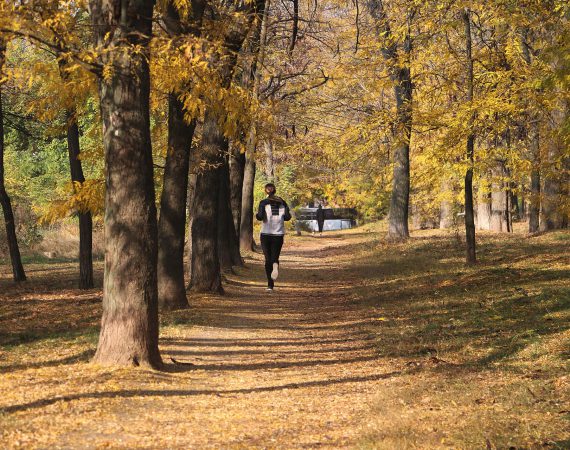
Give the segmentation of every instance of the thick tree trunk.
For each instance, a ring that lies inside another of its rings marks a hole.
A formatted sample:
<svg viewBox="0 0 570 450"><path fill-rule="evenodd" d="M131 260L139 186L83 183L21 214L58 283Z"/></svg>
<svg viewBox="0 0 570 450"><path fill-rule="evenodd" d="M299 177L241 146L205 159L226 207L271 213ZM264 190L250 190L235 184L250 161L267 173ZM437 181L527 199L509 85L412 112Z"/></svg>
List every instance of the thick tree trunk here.
<svg viewBox="0 0 570 450"><path fill-rule="evenodd" d="M184 117L184 110L182 102L173 94L169 94L168 137L168 150L165 163L164 180L160 206L160 214L158 226L158 291L159 303L162 308L170 310L185 308L188 306L184 278L184 250L188 183L189 161L192 140L196 122L187 123Z"/></svg>
<svg viewBox="0 0 570 450"><path fill-rule="evenodd" d="M14 281L19 282L26 280L25 272L22 264L21 257L17 240L15 221L10 199L5 187L4 168L4 152L5 148L4 135L4 126L3 128L4 119L2 105L2 86L0 83L0 202L3 211L7 240L11 261L13 276ZM6 49L4 41L0 39L0 77L1 79L5 58L5 51Z"/></svg>
<svg viewBox="0 0 570 450"><path fill-rule="evenodd" d="M467 264L476 264L476 244L474 214L473 195L473 181L474 148L475 138L472 130L467 138L466 147L466 154L469 166L466 172L465 179L465 220L466 242L466 260ZM471 24L470 11L466 8L463 12L464 29L465 28L467 68L467 102L472 104L474 92L474 78L473 69L472 46ZM471 126L474 118L472 114L470 122Z"/></svg>
<svg viewBox="0 0 570 450"><path fill-rule="evenodd" d="M79 289L90 289L94 287L93 274L92 235L92 219L91 212L87 210L78 211L79 223L80 246L79 251L80 279L79 282ZM66 112L67 128L67 139L70 168L72 182L84 183L85 179L82 168L82 164L79 158L80 150L79 131L75 109Z"/></svg>
<svg viewBox="0 0 570 450"><path fill-rule="evenodd" d="M112 63L113 69L110 75L100 79L100 92L106 172L105 217L105 269L103 295L103 314L99 341L94 361L101 364L140 365L158 368L162 363L158 348L157 253L157 228L149 113L150 78L148 60L149 56L148 45L152 24L153 0L90 0L90 10L98 44L105 45L109 52L103 56L103 63ZM132 45L137 45L137 52L133 51Z"/></svg>
<svg viewBox="0 0 570 450"><path fill-rule="evenodd" d="M210 292L223 293L221 281L220 264L218 248L218 226L220 181L223 161L223 154L220 150L224 148L225 138L220 130L216 116L212 111L206 111L202 132L201 152L200 156L204 169L198 174L193 207L192 232L192 254L190 287L195 292Z"/></svg>
<svg viewBox="0 0 570 450"><path fill-rule="evenodd" d="M230 196L232 216L234 223L234 227L238 236L241 222L241 211L242 195L244 175L245 165L245 154L240 151L239 147L233 146L230 155Z"/></svg>

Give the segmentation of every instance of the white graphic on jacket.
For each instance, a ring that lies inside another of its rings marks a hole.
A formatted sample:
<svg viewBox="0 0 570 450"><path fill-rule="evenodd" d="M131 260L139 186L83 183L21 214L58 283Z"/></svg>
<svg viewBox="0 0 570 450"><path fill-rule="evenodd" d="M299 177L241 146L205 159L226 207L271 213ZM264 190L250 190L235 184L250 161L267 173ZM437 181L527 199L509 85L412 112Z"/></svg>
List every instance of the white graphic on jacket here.
<svg viewBox="0 0 570 450"><path fill-rule="evenodd" d="M281 236L285 234L284 222L291 220L291 215L288 207L285 201L278 197L271 198L267 198L261 201L256 216L258 220L263 221L260 234Z"/></svg>

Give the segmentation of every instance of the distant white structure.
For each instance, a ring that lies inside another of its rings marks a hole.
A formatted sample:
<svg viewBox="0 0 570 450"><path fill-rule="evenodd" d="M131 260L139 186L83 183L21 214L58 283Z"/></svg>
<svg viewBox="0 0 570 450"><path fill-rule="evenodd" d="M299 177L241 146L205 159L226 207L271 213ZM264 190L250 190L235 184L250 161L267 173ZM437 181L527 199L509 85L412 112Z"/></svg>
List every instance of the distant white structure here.
<svg viewBox="0 0 570 450"><path fill-rule="evenodd" d="M356 218L357 216L357 211L352 208L323 208L325 215L325 219L323 227L323 231L330 231L354 228L357 224ZM318 226L316 218L316 214L317 208L300 208L296 210L295 215L297 228L306 231L318 231Z"/></svg>

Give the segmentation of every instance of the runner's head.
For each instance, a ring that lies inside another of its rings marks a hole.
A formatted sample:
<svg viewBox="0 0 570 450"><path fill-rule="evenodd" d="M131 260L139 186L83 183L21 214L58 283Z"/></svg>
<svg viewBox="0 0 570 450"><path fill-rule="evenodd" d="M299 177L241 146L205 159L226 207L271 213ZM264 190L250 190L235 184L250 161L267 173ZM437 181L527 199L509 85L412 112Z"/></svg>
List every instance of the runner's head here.
<svg viewBox="0 0 570 450"><path fill-rule="evenodd" d="M272 196L276 193L276 188L274 184L272 183L267 183L265 186L265 191L267 195Z"/></svg>

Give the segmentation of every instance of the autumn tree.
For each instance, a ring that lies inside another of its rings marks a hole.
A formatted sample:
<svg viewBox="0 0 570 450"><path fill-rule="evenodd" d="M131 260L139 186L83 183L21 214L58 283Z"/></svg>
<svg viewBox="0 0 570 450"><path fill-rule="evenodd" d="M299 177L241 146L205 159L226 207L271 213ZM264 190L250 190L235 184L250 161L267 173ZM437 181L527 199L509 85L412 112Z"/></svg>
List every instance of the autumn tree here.
<svg viewBox="0 0 570 450"><path fill-rule="evenodd" d="M184 251L187 197L190 154L197 119L185 111L183 96L186 92L184 84L188 80L182 80L177 88L168 93L168 146L165 163L162 192L160 201L158 265L158 284L159 304L166 309L176 309L188 307L184 280ZM169 38L174 40L176 48L189 48L197 43L192 41L199 37L201 32L201 25L205 2L197 0L191 2L189 10L180 11L172 1L167 2L162 13L162 21Z"/></svg>
<svg viewBox="0 0 570 450"><path fill-rule="evenodd" d="M412 47L411 27L413 18L416 13L414 5L406 3L402 12L393 12L393 14L402 14L405 20L404 25L397 28L403 29L400 35L394 35L393 30L394 26L390 21L384 2L380 0L370 0L366 3L370 14L373 19L377 36L381 43L381 51L389 67L388 71L394 84L394 94L396 102L396 114L394 128L394 133L393 179L390 205L388 237L396 240L405 239L409 236L408 225L408 218L410 187L410 143L412 128L412 97L413 89L410 62Z"/></svg>
<svg viewBox="0 0 570 450"><path fill-rule="evenodd" d="M202 128L202 139L200 147L200 158L204 168L198 175L193 206L192 233L191 289L198 292L222 292L219 250L220 237L218 232L221 219L229 231L235 233L230 207L229 190L224 187L229 185L229 172L226 167L228 163L226 156L229 148L228 134L236 127L239 121L238 116L229 112L230 103L221 103L207 105ZM219 86L229 95L228 100L237 100L240 89L231 85L239 52L255 18L259 9L259 2L249 4L237 4L220 5L215 12L217 24L228 23L226 30L219 34L221 28L211 29L210 39L220 44L210 56L210 66L215 68L213 74L219 82ZM220 199L220 192L227 198ZM221 215L220 204L224 211Z"/></svg>
<svg viewBox="0 0 570 450"><path fill-rule="evenodd" d="M2 207L4 218L6 233L11 261L14 281L25 281L26 277L22 262L16 234L15 220L10 198L6 190L4 176L4 151L5 147L4 134L4 116L2 106L2 86L4 82L3 67L4 69L6 50L6 40L4 36L0 35L0 202Z"/></svg>
<svg viewBox="0 0 570 450"><path fill-rule="evenodd" d="M157 229L149 112L150 79L149 74L149 42L152 30L153 1L113 1L91 0L89 5L101 67L99 92L100 96L106 171L105 216L105 272L103 292L103 314L99 341L94 360L103 364L161 366L161 359L158 348L157 251Z"/></svg>

